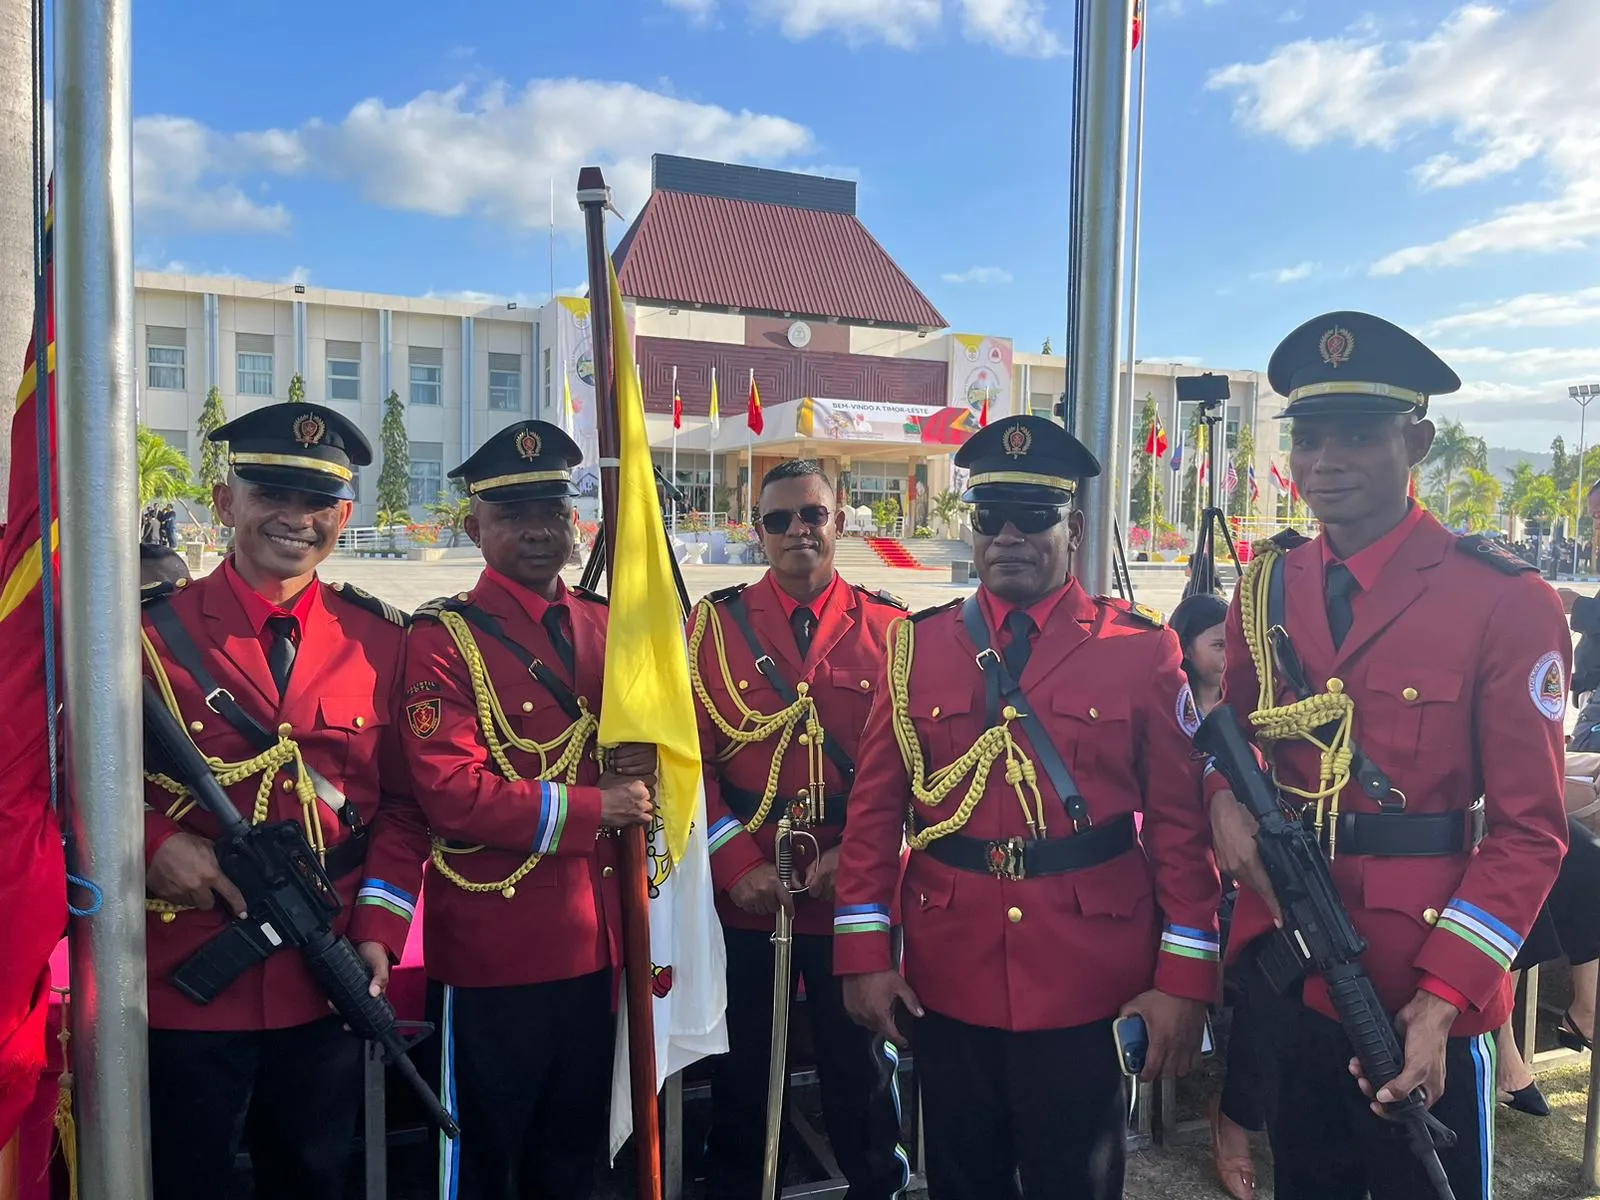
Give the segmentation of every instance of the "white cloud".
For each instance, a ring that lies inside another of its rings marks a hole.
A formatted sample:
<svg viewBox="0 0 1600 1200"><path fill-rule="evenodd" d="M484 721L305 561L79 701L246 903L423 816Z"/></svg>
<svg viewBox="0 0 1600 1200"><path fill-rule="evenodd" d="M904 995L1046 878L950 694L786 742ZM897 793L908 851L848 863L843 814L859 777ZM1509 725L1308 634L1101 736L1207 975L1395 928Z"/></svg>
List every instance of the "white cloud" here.
<svg viewBox="0 0 1600 1200"><path fill-rule="evenodd" d="M1421 134L1443 129L1460 150L1431 155L1413 166L1412 177L1422 190L1468 186L1536 164L1549 187L1546 198L1519 202L1474 220L1437 241L1399 249L1373 265L1373 274L1392 275L1414 268L1454 265L1487 253L1569 250L1600 236L1600 124L1592 119L1600 104L1600 74L1593 70L1593 47L1600 43L1600 5L1590 0L1548 0L1511 9L1467 2L1421 40L1385 42L1371 23L1340 38L1301 41L1282 46L1263 62L1228 66L1210 76L1210 88L1235 92L1235 117L1244 127L1302 149L1342 140L1357 146L1400 152Z"/></svg>
<svg viewBox="0 0 1600 1200"><path fill-rule="evenodd" d="M1256 273L1251 277L1263 280L1269 279L1277 284L1285 284L1305 280L1321 269L1321 263L1307 260L1293 266L1281 268L1275 271L1261 272Z"/></svg>
<svg viewBox="0 0 1600 1200"><path fill-rule="evenodd" d="M650 155L657 151L776 166L811 149L813 138L808 128L778 116L726 109L623 83L569 79L532 81L519 91L499 82L474 91L464 84L445 91L426 91L396 106L374 98L358 102L341 121L312 120L298 129L221 135L185 117L142 118L136 133L135 195L138 216L171 219L197 229L282 230L290 219L282 205L259 206L245 196L239 181L252 174L300 174L351 182L371 204L447 217L473 215L527 230L546 227L550 180L556 181L556 223L567 230L582 225L572 192L581 165L601 164L621 212L635 216L649 192Z"/></svg>
<svg viewBox="0 0 1600 1200"><path fill-rule="evenodd" d="M802 40L827 32L839 33L851 46L879 40L895 48L910 49L937 27L941 16L941 0L747 0L756 19L775 23L787 38Z"/></svg>
<svg viewBox="0 0 1600 1200"><path fill-rule="evenodd" d="M1574 373L1589 378L1600 378L1600 347L1554 349L1534 347L1509 350L1498 348L1476 346L1448 349L1436 348L1436 352L1456 369L1468 366L1489 366L1513 375L1553 375Z"/></svg>
<svg viewBox="0 0 1600 1200"><path fill-rule="evenodd" d="M1422 328L1422 336L1433 336L1444 332L1491 329L1554 328L1593 324L1600 330L1600 286L1565 293L1528 293L1484 307L1470 309L1432 321Z"/></svg>
<svg viewBox="0 0 1600 1200"><path fill-rule="evenodd" d="M993 45L1009 55L1024 57L1049 58L1064 54L1065 48L1060 38L1044 24L1045 7L1041 0L960 0L963 18L963 32L968 39Z"/></svg>
<svg viewBox="0 0 1600 1200"><path fill-rule="evenodd" d="M304 285L309 283L311 279L311 272L310 268L297 264L282 281L289 284Z"/></svg>
<svg viewBox="0 0 1600 1200"><path fill-rule="evenodd" d="M1013 279L1012 273L1002 268L983 266L975 266L963 272L947 273L942 275L943 282L954 284L1002 285L1011 283Z"/></svg>
<svg viewBox="0 0 1600 1200"><path fill-rule="evenodd" d="M191 118L164 116L137 117L133 125L133 192L136 217L146 229L180 226L200 231L282 232L289 226L289 214L281 204L257 204L227 177L230 171L257 155L280 165L287 160L273 135L258 135L267 141L242 140L215 133Z"/></svg>

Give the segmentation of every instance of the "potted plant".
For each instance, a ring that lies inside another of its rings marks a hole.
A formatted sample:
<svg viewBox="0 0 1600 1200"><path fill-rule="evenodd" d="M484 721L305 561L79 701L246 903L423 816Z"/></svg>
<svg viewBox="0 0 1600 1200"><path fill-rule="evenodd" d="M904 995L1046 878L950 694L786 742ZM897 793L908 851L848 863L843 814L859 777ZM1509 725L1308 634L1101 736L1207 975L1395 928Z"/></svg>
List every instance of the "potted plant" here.
<svg viewBox="0 0 1600 1200"><path fill-rule="evenodd" d="M962 507L961 493L953 488L947 488L936 495L933 499L933 515L935 520L944 530L947 539L956 540L959 534L957 527Z"/></svg>
<svg viewBox="0 0 1600 1200"><path fill-rule="evenodd" d="M406 527L408 543L407 558L413 561L437 561L444 557L445 549L437 545L440 535L440 525L430 524L411 524Z"/></svg>
<svg viewBox="0 0 1600 1200"><path fill-rule="evenodd" d="M736 521L729 521L724 531L726 555L728 563L738 565L744 563L747 549L751 536L749 527Z"/></svg>

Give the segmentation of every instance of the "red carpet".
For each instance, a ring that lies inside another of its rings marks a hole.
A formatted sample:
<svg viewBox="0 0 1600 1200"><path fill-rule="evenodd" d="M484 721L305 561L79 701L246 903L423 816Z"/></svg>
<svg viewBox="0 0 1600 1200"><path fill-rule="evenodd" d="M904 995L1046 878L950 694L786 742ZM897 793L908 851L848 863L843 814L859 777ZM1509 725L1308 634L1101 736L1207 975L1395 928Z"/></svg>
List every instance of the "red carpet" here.
<svg viewBox="0 0 1600 1200"><path fill-rule="evenodd" d="M888 566L900 569L916 570L933 569L924 567L896 538L868 537L864 540Z"/></svg>

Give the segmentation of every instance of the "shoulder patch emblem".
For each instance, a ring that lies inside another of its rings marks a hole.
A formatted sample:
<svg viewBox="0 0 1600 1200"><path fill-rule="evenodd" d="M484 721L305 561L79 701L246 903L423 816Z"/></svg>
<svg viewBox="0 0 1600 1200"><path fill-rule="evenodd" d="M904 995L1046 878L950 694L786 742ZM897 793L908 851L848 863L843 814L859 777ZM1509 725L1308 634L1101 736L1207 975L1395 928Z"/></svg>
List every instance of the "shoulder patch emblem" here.
<svg viewBox="0 0 1600 1200"><path fill-rule="evenodd" d="M1162 627L1165 623L1163 614L1158 610L1149 606L1135 603L1130 606L1130 614L1142 619L1155 627Z"/></svg>
<svg viewBox="0 0 1600 1200"><path fill-rule="evenodd" d="M1184 733L1192 738L1201 725L1201 719L1189 684L1185 683L1178 694L1175 713L1177 722Z"/></svg>
<svg viewBox="0 0 1600 1200"><path fill-rule="evenodd" d="M1566 703L1566 684L1561 655L1556 651L1551 651L1538 660L1529 675L1529 694L1535 705L1544 716L1553 721L1562 721L1565 715Z"/></svg>
<svg viewBox="0 0 1600 1200"><path fill-rule="evenodd" d="M1512 575L1535 571L1536 567L1497 542L1478 535L1471 535L1457 539L1457 549L1470 555L1477 560L1505 574Z"/></svg>
<svg viewBox="0 0 1600 1200"><path fill-rule="evenodd" d="M442 714L442 705L440 699L428 699L407 704L406 711L409 727L413 735L420 740L425 740L433 735L440 726Z"/></svg>

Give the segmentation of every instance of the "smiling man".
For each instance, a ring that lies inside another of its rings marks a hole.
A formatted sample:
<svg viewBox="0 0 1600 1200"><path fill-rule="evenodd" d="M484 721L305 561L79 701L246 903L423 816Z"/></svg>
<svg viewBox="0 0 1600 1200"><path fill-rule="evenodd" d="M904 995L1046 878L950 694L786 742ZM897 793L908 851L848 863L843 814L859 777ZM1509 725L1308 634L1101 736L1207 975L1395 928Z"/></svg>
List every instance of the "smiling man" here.
<svg viewBox="0 0 1600 1200"><path fill-rule="evenodd" d="M707 1144L709 1200L742 1200L760 1194L772 1024L774 915L780 906L794 907L793 973L803 980L830 1144L855 1200L888 1200L906 1186L907 1166L900 1149L893 1055L878 1036L850 1021L833 968L833 908L840 836L851 800L859 738L882 667L886 629L906 608L889 594L852 586L834 571L834 550L845 516L817 461L791 459L766 473L759 496L761 537L771 569L759 582L712 593L693 612L691 665L699 708L713 874L727 951L729 1053L717 1062L712 1085L712 1124ZM775 822L785 813L814 836L820 853L797 863L806 892L794 900L780 883L774 860Z"/></svg>
<svg viewBox="0 0 1600 1200"><path fill-rule="evenodd" d="M357 428L331 409L299 403L268 405L221 427L210 436L229 445L230 478L212 492L215 511L234 532L234 552L208 577L151 583L143 589L147 672L170 683L172 709L203 753L225 765L231 799L256 822L291 821L306 828L345 904L337 928L354 939L380 990L403 949L420 876L420 858L410 849L421 831L390 710L406 620L397 610L349 586L323 584L316 573L351 516L353 468L371 463L371 449ZM169 982L172 971L225 928L230 911L243 916L240 892L219 871L213 844L216 822L152 776L146 803L151 1106L155 1195L174 1200L211 1200L228 1192L240 1127L255 1169L255 1195L276 1200L341 1200L361 1096L361 1045L342 1027L296 953L279 953L244 972L209 1006L196 1005ZM244 772L264 751L270 765Z"/></svg>
<svg viewBox="0 0 1600 1200"><path fill-rule="evenodd" d="M443 1046L442 1098L463 1131L458 1141L441 1140L440 1195L457 1200L502 1200L510 1195L586 1200L603 1140L612 1064L614 970L622 961L616 829L653 819L654 746L617 746L601 761L596 752L608 613L603 598L566 586L560 577L576 539L571 472L582 452L559 427L523 420L494 435L449 477L462 480L473 501L465 532L483 552L486 567L473 590L421 606L408 636L404 672L405 752L434 838L425 891L425 951L432 1005L440 1015Z"/></svg>
<svg viewBox="0 0 1600 1200"><path fill-rule="evenodd" d="M1126 1106L1111 1022L1120 1014L1142 1014L1150 1033L1147 1077L1184 1072L1199 1054L1206 1004L1218 990L1218 876L1208 851L1189 736L1195 725L1177 639L1150 610L1087 594L1070 573L1085 522L1072 503L1078 482L1101 471L1089 450L1053 421L1025 415L996 421L961 447L955 464L970 468L975 554L981 585L975 595L904 619L890 630L887 665L862 740L862 759L838 868L835 963L852 1016L881 1036L913 1042L924 1109L929 1195L937 1200L1011 1196L1019 1171L1023 1195L1108 1200L1122 1196ZM897 900L904 924L905 977L895 969L889 925ZM912 852L900 884L900 855L906 839Z"/></svg>
<svg viewBox="0 0 1600 1200"><path fill-rule="evenodd" d="M1405 1068L1375 1099L1388 1102L1418 1088L1458 1141L1439 1153L1458 1200L1491 1196L1496 1085L1494 1034L1510 1013L1513 995L1507 972L1556 876L1565 841L1563 728L1569 643L1560 602L1529 564L1482 537L1455 537L1408 497L1408 479L1433 444L1428 398L1456 391L1461 381L1432 351L1400 328L1362 312L1335 312L1314 318L1286 337L1270 359L1270 383L1290 401L1292 477L1323 529L1317 540L1282 534L1251 563L1227 622L1225 700L1276 732L1266 753L1286 797L1317 823L1338 890L1368 950L1361 958L1403 1037ZM1206 781L1217 859L1242 885L1228 950L1257 988L1250 1014L1277 1050L1276 1111L1269 1113L1278 1195L1315 1200L1411 1200L1433 1191L1396 1127L1376 1114L1371 1083L1357 1079L1350 1043L1335 1020L1324 981L1281 968L1301 956L1272 953L1274 897L1262 871L1253 820L1215 773ZM1318 696L1315 722L1285 711L1304 694ZM1267 627L1282 627L1293 653L1267 645ZM1363 752L1354 761L1323 749L1346 740Z"/></svg>

